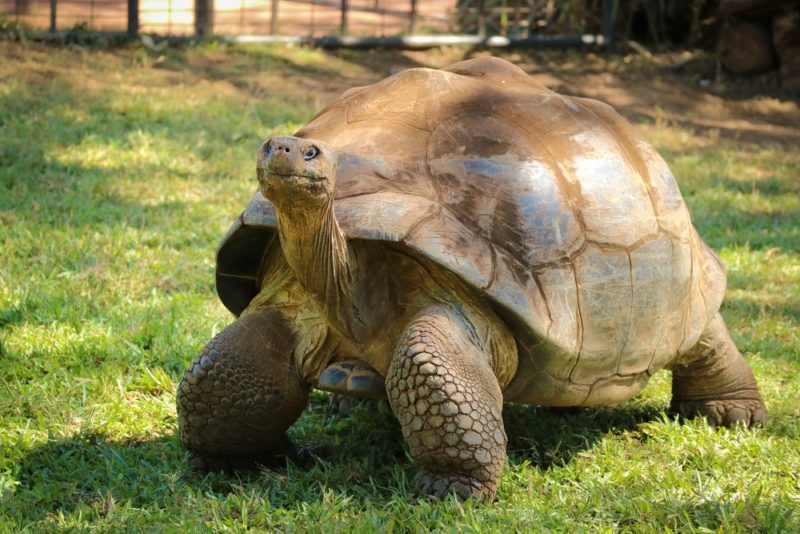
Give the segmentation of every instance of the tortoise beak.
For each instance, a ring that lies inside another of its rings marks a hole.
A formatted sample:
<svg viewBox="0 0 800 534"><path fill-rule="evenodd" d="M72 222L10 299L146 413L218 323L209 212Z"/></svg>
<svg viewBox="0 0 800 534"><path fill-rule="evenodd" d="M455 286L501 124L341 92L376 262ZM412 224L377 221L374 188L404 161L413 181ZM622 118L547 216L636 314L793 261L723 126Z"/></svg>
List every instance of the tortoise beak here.
<svg viewBox="0 0 800 534"><path fill-rule="evenodd" d="M302 174L304 165L303 152L302 147L298 144L299 139L287 137L272 138L261 146L257 160L257 169L260 171L265 171L270 174L285 175L297 175Z"/></svg>

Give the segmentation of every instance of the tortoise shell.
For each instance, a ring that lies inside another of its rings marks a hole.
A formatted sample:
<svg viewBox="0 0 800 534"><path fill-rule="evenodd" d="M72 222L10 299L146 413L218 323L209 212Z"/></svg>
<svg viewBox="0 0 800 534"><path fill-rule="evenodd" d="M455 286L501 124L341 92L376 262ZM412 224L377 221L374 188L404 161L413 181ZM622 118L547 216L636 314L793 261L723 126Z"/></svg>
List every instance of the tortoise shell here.
<svg viewBox="0 0 800 534"><path fill-rule="evenodd" d="M515 65L487 56L458 63L441 70L420 68L403 71L367 87L351 89L315 116L296 136L323 140L339 152L334 210L338 221L347 238L397 242L458 274L491 303L516 336L519 355L518 372L504 394L505 400L566 405L586 405L621 401L637 393L653 372L669 364L694 345L722 302L725 285L724 268L695 232L673 175L657 152L614 109L594 100L559 95L534 81ZM217 289L224 304L237 316L259 290L263 253L277 226L273 205L258 193L224 237L217 256Z"/></svg>

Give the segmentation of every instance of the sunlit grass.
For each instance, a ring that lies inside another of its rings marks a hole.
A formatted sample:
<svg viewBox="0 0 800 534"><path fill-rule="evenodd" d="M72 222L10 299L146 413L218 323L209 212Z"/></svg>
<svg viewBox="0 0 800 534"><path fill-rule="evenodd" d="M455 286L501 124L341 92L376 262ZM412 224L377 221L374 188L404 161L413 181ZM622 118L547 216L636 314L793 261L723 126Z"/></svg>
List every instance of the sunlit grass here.
<svg viewBox="0 0 800 534"><path fill-rule="evenodd" d="M221 236L252 194L254 152L264 137L294 131L340 91L384 76L389 62L406 63L404 57L351 52L332 55L319 50L210 45L154 55L136 47L114 51L40 47L0 42L0 379L0 530L199 531L401 531L709 531L800 531L800 233L800 151L783 145L735 142L661 122L638 125L672 165L701 235L719 252L728 269L729 287L723 311L736 341L752 362L772 415L766 428L750 432L711 430L700 420L679 424L662 414L669 401L669 375L659 373L640 397L619 407L565 412L509 405L506 412L510 459L495 504L416 502L411 491L416 468L402 447L400 430L385 406L357 408L349 417L332 417L320 392L291 433L318 457L307 465L236 477L191 478L175 433L174 391L183 372L205 341L231 320L213 292L214 250Z"/></svg>

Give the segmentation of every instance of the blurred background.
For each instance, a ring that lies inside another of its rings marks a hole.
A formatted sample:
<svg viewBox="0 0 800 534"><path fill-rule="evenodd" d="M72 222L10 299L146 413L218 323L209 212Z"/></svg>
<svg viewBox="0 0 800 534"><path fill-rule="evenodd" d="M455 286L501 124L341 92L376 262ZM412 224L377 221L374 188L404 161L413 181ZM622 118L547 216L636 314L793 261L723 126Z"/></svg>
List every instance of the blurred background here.
<svg viewBox="0 0 800 534"><path fill-rule="evenodd" d="M102 33L172 37L213 36L273 40L297 37L311 40L330 36L349 37L349 45L405 44L388 38L405 35L420 35L426 45L458 43L454 36L488 39L496 35L507 39L492 42L503 45L562 45L603 44L609 50L619 41L641 53L686 47L713 51L724 68L733 73L748 75L777 70L784 88L800 89L800 2L791 0L464 0L0 0L0 22L6 31L22 28L57 36ZM327 40L326 44L339 45L343 42Z"/></svg>

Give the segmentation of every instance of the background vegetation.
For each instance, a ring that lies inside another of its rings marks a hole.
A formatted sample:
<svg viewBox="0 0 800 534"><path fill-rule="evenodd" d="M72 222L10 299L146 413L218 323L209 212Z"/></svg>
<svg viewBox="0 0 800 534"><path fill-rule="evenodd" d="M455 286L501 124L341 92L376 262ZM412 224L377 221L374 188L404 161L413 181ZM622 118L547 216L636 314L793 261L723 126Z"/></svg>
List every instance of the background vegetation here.
<svg viewBox="0 0 800 534"><path fill-rule="evenodd" d="M373 81L403 67L460 60L463 49L415 54L326 52L299 48L229 48L214 45L153 53L137 47L107 50L0 42L0 531L338 531L528 531L552 529L586 531L800 531L800 153L797 142L796 105L780 98L718 97L729 114L745 110L760 114L757 122L703 124L713 110L696 109L704 94L671 108L672 90L658 94L660 105L648 103L655 91L635 80L664 81L665 71L656 63L629 70L630 57L607 63L573 54L518 56L511 58L563 90L574 93L597 76L610 76L602 86L626 90L604 96L612 102L627 94L621 105L672 165L701 235L720 253L729 270L729 288L723 312L740 347L754 367L771 414L768 426L751 432L710 429L701 419L680 424L666 416L670 376L661 372L640 397L617 408L559 411L512 405L505 410L510 456L496 504L414 502L411 491L416 467L404 450L398 426L385 406L357 409L347 417L334 417L319 392L291 434L314 455L308 464L248 475L192 478L177 439L174 397L177 383L204 343L231 319L213 293L213 259L216 243L254 191L253 155L262 138L294 130L343 89ZM696 87L689 77L673 87Z"/></svg>

